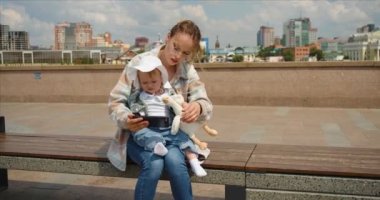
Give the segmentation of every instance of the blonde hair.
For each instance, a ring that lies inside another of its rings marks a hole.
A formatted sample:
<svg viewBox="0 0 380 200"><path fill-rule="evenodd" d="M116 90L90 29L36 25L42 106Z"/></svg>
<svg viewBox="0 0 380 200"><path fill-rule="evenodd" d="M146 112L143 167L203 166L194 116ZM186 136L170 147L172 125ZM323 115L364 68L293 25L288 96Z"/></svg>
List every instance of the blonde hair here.
<svg viewBox="0 0 380 200"><path fill-rule="evenodd" d="M200 50L201 49L200 45L201 37L201 33L199 28L193 21L189 20L182 20L172 27L169 33L169 36L172 37L178 33L185 33L189 35L190 35L193 40L194 44L193 56L197 54Z"/></svg>

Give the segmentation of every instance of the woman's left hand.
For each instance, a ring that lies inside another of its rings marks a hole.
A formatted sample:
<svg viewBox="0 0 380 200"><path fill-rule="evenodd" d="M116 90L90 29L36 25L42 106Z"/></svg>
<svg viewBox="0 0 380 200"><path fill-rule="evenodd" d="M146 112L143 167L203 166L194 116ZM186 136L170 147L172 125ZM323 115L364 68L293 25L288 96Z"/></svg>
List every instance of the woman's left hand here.
<svg viewBox="0 0 380 200"><path fill-rule="evenodd" d="M200 104L196 102L192 102L190 103L183 103L182 106L183 107L182 114L182 118L181 118L183 122L189 123L193 122L197 120L200 114L201 110Z"/></svg>

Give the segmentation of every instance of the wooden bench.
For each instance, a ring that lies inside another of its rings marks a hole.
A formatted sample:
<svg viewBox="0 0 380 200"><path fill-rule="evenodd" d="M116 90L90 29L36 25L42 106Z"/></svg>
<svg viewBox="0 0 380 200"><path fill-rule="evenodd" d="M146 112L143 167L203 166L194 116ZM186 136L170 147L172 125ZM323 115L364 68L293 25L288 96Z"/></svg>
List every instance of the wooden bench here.
<svg viewBox="0 0 380 200"><path fill-rule="evenodd" d="M326 199L330 200L359 199L380 199L380 149L358 148L332 147L301 146L293 145L280 145L258 144L253 153L246 166L246 191L247 199L270 199L274 200L293 199Z"/></svg>
<svg viewBox="0 0 380 200"><path fill-rule="evenodd" d="M322 147L260 144L233 143L225 142L209 142L212 152L203 165L208 172L208 176L200 178L192 176L193 182L225 185L226 191L225 198L237 200L242 199L342 199L380 199L380 149ZM128 169L125 173L117 170L107 161L106 152L111 138L86 136L48 135L5 133L5 127L0 127L0 186L7 187L8 180L7 175L7 169L12 169L79 174L103 176L136 178L139 170L137 166L132 163L128 163Z"/></svg>
<svg viewBox="0 0 380 200"><path fill-rule="evenodd" d="M7 188L8 182L7 169L64 173L103 176L136 178L140 169L132 162L128 162L128 168L126 172L122 172L113 167L109 162L106 156L109 144L113 138L102 137L82 136L54 135L22 134L5 132L4 118L0 119L0 150L0 187ZM241 199L245 199L245 166L255 147L255 144L246 144L219 142L210 142L209 146L212 151L212 153L203 165L206 170L207 168L208 176L200 178L192 175L193 182L225 185L226 193L225 195L226 199L238 199L239 195Z"/></svg>

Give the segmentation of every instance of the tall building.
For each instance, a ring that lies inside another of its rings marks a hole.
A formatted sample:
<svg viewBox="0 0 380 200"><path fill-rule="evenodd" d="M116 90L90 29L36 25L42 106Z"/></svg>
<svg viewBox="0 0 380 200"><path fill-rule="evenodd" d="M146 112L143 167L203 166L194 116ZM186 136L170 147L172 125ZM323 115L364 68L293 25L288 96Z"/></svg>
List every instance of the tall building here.
<svg viewBox="0 0 380 200"><path fill-rule="evenodd" d="M80 47L78 48L85 47L89 47L93 46L92 43L92 36L93 32L92 28L90 24L85 22L75 23L75 37L76 47Z"/></svg>
<svg viewBox="0 0 380 200"><path fill-rule="evenodd" d="M99 35L95 37L94 36L93 41L94 47L107 47L105 40L105 38L101 35Z"/></svg>
<svg viewBox="0 0 380 200"><path fill-rule="evenodd" d="M284 23L283 30L284 35L283 36L284 45L287 47L295 47L304 46L315 42L317 39L316 34L317 36L317 29L311 27L311 22L309 18L299 18L295 19L291 19Z"/></svg>
<svg viewBox="0 0 380 200"><path fill-rule="evenodd" d="M309 44L317 43L318 39L317 40L317 35L318 29L316 28L310 28L309 33Z"/></svg>
<svg viewBox="0 0 380 200"><path fill-rule="evenodd" d="M55 41L54 49L59 50L75 50L79 48L88 47L89 47L93 46L92 33L92 29L91 25L85 22L73 23L64 22L57 24L54 29Z"/></svg>
<svg viewBox="0 0 380 200"><path fill-rule="evenodd" d="M204 52L203 53L207 55L209 54L209 38L205 37L206 38L201 38L200 45Z"/></svg>
<svg viewBox="0 0 380 200"><path fill-rule="evenodd" d="M258 46L262 46L263 48L274 45L274 38L275 40L274 33L274 28L271 27L261 26L260 29L257 34L257 44Z"/></svg>
<svg viewBox="0 0 380 200"><path fill-rule="evenodd" d="M9 25L4 25L0 24L0 50L8 50L9 48Z"/></svg>
<svg viewBox="0 0 380 200"><path fill-rule="evenodd" d="M365 25L359 28L357 28L357 33L366 33L375 31L376 28L374 24L368 24L366 25Z"/></svg>
<svg viewBox="0 0 380 200"><path fill-rule="evenodd" d="M108 32L103 33L105 34L100 34L97 36L93 38L93 43L94 47L112 47L112 41L111 34Z"/></svg>
<svg viewBox="0 0 380 200"><path fill-rule="evenodd" d="M29 37L28 32L22 31L10 31L9 34L9 49L12 50L26 50L30 48L29 39Z"/></svg>
<svg viewBox="0 0 380 200"><path fill-rule="evenodd" d="M9 25L1 25L0 23L0 50L25 50L30 49L29 37L28 32L22 31L10 31L10 29Z"/></svg>
<svg viewBox="0 0 380 200"><path fill-rule="evenodd" d="M108 46L112 45L112 38L111 33L107 32L105 32L103 36L106 44L106 46Z"/></svg>
<svg viewBox="0 0 380 200"><path fill-rule="evenodd" d="M57 50L62 50L64 49L65 39L66 41L65 34L65 30L71 25L67 22L62 22L64 23L60 23L56 25L55 24L54 33L55 38L54 49Z"/></svg>

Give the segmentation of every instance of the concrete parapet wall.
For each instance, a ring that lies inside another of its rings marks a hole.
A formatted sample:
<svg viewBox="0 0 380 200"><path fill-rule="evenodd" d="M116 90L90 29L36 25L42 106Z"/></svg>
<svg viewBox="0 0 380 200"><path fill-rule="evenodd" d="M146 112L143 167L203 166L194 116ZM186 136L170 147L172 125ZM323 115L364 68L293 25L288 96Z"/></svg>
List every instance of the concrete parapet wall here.
<svg viewBox="0 0 380 200"><path fill-rule="evenodd" d="M197 64L196 67L202 80L205 84L210 97L214 104L223 105L293 106L328 107L363 107L380 108L380 62L296 62L274 63L229 63ZM106 102L110 91L116 83L124 66L112 65L52 66L48 65L34 65L32 66L0 66L0 101L5 102L83 102L87 103L98 102Z"/></svg>

